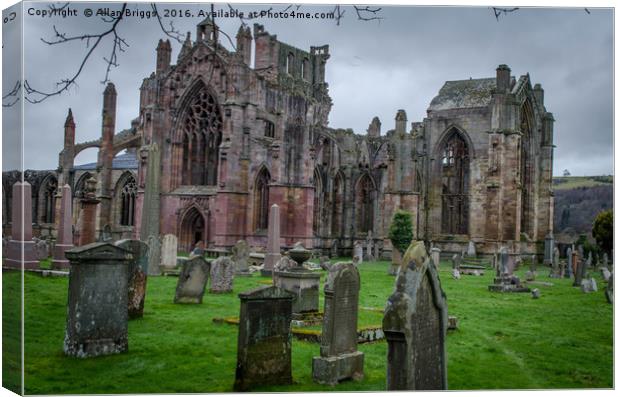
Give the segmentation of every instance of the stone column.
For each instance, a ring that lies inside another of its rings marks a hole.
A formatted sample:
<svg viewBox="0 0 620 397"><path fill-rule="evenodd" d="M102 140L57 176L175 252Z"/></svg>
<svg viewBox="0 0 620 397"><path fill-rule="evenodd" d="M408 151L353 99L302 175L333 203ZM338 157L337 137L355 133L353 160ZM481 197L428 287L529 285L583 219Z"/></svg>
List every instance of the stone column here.
<svg viewBox="0 0 620 397"><path fill-rule="evenodd" d="M128 351L127 331L128 327L128 266L133 259L131 252L108 243L93 243L66 251L66 257L70 260L71 269L69 278L66 331L63 350L66 355L81 358L120 353Z"/></svg>
<svg viewBox="0 0 620 397"><path fill-rule="evenodd" d="M65 251L73 247L72 224L72 214L71 210L72 200L71 187L66 183L62 188L61 202L59 214L59 219L56 242L54 246L52 265L52 268L57 269L65 269L69 268L69 262L65 256Z"/></svg>
<svg viewBox="0 0 620 397"><path fill-rule="evenodd" d="M19 269L34 269L39 267L39 262L36 257L35 244L32 240L32 206L31 185L27 182L16 182L12 188L12 218L11 239L8 243L8 250L4 265L8 267Z"/></svg>
<svg viewBox="0 0 620 397"><path fill-rule="evenodd" d="M270 210L268 228L268 233L267 252L265 256L264 268L260 271L263 276L271 276L273 271L274 265L281 259L280 248L280 210L278 204L273 204Z"/></svg>
<svg viewBox="0 0 620 397"><path fill-rule="evenodd" d="M96 196L96 186L97 182L95 178L91 177L86 182L84 197L80 200L81 206L78 224L79 235L78 246L81 246L92 243L96 241L96 220L97 206L100 201Z"/></svg>

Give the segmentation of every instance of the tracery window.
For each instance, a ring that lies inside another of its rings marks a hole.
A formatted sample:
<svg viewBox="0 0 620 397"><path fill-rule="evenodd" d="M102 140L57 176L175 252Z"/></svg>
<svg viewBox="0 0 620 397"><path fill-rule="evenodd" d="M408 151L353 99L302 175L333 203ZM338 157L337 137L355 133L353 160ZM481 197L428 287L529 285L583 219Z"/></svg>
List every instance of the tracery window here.
<svg viewBox="0 0 620 397"><path fill-rule="evenodd" d="M134 226L135 203L137 194L137 185L135 180L133 177L129 177L121 189L120 194L120 225L127 226Z"/></svg>
<svg viewBox="0 0 620 397"><path fill-rule="evenodd" d="M43 190L42 217L41 219L42 223L54 223L55 219L55 209L57 189L57 179L51 177L46 180L44 185L42 187Z"/></svg>
<svg viewBox="0 0 620 397"><path fill-rule="evenodd" d="M255 230L264 230L268 228L269 206L269 187L270 175L267 169L262 169L257 178L255 188L255 197L254 201L255 209Z"/></svg>
<svg viewBox="0 0 620 397"><path fill-rule="evenodd" d="M181 126L183 134L183 162L182 185L216 185L219 153L219 148L222 138L222 117L216 100L206 89L202 89L187 107L183 116Z"/></svg>
<svg viewBox="0 0 620 397"><path fill-rule="evenodd" d="M468 234L468 214L469 162L468 148L467 144L460 134L455 130L453 130L444 144L441 169L442 195L442 233L449 234Z"/></svg>
<svg viewBox="0 0 620 397"><path fill-rule="evenodd" d="M366 233L373 230L375 190L373 184L368 174L364 174L357 183L356 194L356 207L357 229L357 233Z"/></svg>

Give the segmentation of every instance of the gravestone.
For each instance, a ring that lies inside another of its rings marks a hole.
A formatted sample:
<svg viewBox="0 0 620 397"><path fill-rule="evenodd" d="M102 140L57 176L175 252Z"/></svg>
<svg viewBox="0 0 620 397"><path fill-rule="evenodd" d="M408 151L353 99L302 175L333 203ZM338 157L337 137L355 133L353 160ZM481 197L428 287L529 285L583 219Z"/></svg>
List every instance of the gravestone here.
<svg viewBox="0 0 620 397"><path fill-rule="evenodd" d="M601 270L601 276L605 282L608 282L611 276L611 272L605 267L604 266Z"/></svg>
<svg viewBox="0 0 620 397"><path fill-rule="evenodd" d="M331 258L335 258L338 257L339 254L338 249L338 240L333 239L332 242L330 250L330 254Z"/></svg>
<svg viewBox="0 0 620 397"><path fill-rule="evenodd" d="M115 245L132 253L132 260L129 264L128 271L128 315L129 319L133 319L143 317L143 312L147 281L148 261L148 255L149 248L147 244L138 240L123 239L115 242Z"/></svg>
<svg viewBox="0 0 620 397"><path fill-rule="evenodd" d="M603 253L602 264L602 266L608 268L609 260L607 252Z"/></svg>
<svg viewBox="0 0 620 397"><path fill-rule="evenodd" d="M351 263L340 262L331 266L324 288L325 300L324 318L321 338L320 357L313 357L312 368L313 380L318 383L334 385L342 380L351 378L357 380L363 379L363 371L364 353L357 351L357 339L358 307L360 283L358 268Z"/></svg>
<svg viewBox="0 0 620 397"><path fill-rule="evenodd" d="M265 286L238 295L241 301L239 321L237 352L237 362L234 387L234 391L247 391L257 386L278 385L287 385L292 383L291 358L291 321L293 294L282 289L272 286Z"/></svg>
<svg viewBox="0 0 620 397"><path fill-rule="evenodd" d="M431 249L431 256L433 265L438 269L439 269L440 263L440 259L441 249L435 247Z"/></svg>
<svg viewBox="0 0 620 397"><path fill-rule="evenodd" d="M586 278L588 279L583 279L581 282L580 289L581 287L582 292L587 293L594 292L598 291L597 284L594 278Z"/></svg>
<svg viewBox="0 0 620 397"><path fill-rule="evenodd" d="M536 288L531 291L533 300L534 299L539 299L540 297L540 290L537 288Z"/></svg>
<svg viewBox="0 0 620 397"><path fill-rule="evenodd" d="M353 251L353 263L360 264L363 260L363 247L361 243L362 242L356 241L354 242Z"/></svg>
<svg viewBox="0 0 620 397"><path fill-rule="evenodd" d="M529 270L534 274L536 273L537 269L537 256L536 254L532 254L530 260L530 266Z"/></svg>
<svg viewBox="0 0 620 397"><path fill-rule="evenodd" d="M211 267L210 272L211 280L210 293L225 293L232 292L235 268L235 264L230 257L223 256L218 258L211 262Z"/></svg>
<svg viewBox="0 0 620 397"><path fill-rule="evenodd" d="M530 292L530 289L522 285L518 277L513 274L513 267L510 263L512 259L506 247L502 247L500 250L500 266L495 278L494 279L494 284L488 286L489 291L494 292Z"/></svg>
<svg viewBox="0 0 620 397"><path fill-rule="evenodd" d="M182 269L179 275L175 294L174 303L202 303L205 288L209 278L210 266L202 257L195 257L184 262Z"/></svg>
<svg viewBox="0 0 620 397"><path fill-rule="evenodd" d="M553 259L554 238L552 232L548 232L550 233L545 237L544 246L544 257L543 264L544 266L548 266L552 265Z"/></svg>
<svg viewBox="0 0 620 397"><path fill-rule="evenodd" d="M470 257L476 257L476 253L475 244L471 239L468 244L467 252L467 256Z"/></svg>
<svg viewBox="0 0 620 397"><path fill-rule="evenodd" d="M162 270L171 270L176 268L177 262L177 252L178 240L176 236L172 234L165 234L162 240L161 249L161 263L160 265Z"/></svg>
<svg viewBox="0 0 620 397"><path fill-rule="evenodd" d="M366 240L366 253L364 259L366 261L372 261L375 259L373 255L373 246L372 233L373 232L369 231Z"/></svg>
<svg viewBox="0 0 620 397"><path fill-rule="evenodd" d="M81 358L126 352L128 348L127 330L128 326L128 266L133 261L132 254L126 250L108 243L92 243L87 245L68 250L64 253L70 262L66 330L63 350L66 355Z"/></svg>
<svg viewBox="0 0 620 397"><path fill-rule="evenodd" d="M580 287L582 279L583 279L584 267L585 264L582 258L577 252L573 252L574 279L573 286L574 287Z"/></svg>
<svg viewBox="0 0 620 397"><path fill-rule="evenodd" d="M460 254L458 253L457 253L453 255L452 260L452 268L458 270L460 270L461 261L462 259Z"/></svg>
<svg viewBox="0 0 620 397"><path fill-rule="evenodd" d="M100 232L98 240L100 242L110 242L114 239L112 237L111 226L107 223Z"/></svg>
<svg viewBox="0 0 620 397"><path fill-rule="evenodd" d="M232 248L232 260L234 263L235 269L235 274L242 275L249 275L249 266L248 262L249 258L250 250L248 243L244 240L239 240Z"/></svg>
<svg viewBox="0 0 620 397"><path fill-rule="evenodd" d="M82 198L80 200L80 208L78 218L78 223L77 227L78 231L78 246L86 245L96 241L96 218L97 208L100 201L96 196L96 190L97 180L93 177L91 177L86 180Z"/></svg>
<svg viewBox="0 0 620 397"><path fill-rule="evenodd" d="M40 266L36 256L35 244L32 240L32 204L31 185L27 182L16 182L12 188L12 213L11 240L9 240L7 247L7 254L4 260L4 265L10 268L21 269L36 269ZM23 215L24 222L14 220L21 220Z"/></svg>
<svg viewBox="0 0 620 397"><path fill-rule="evenodd" d="M606 298L608 303L613 304L613 290L614 276L613 272L612 272L607 285L605 292Z"/></svg>
<svg viewBox="0 0 620 397"><path fill-rule="evenodd" d="M389 298L386 307L383 320L383 330L388 344L387 367L387 390L447 390L446 347L445 343L448 321L446 298L441 286L436 269L431 264L423 242L414 240L405 253L395 284L395 290Z"/></svg>
<svg viewBox="0 0 620 397"><path fill-rule="evenodd" d="M147 275L161 275L160 267L161 247L160 240L157 236L151 235L145 240L149 248L148 264L148 268Z"/></svg>
<svg viewBox="0 0 620 397"><path fill-rule="evenodd" d="M560 266L559 251L557 247L554 247L553 252L552 269L549 275L550 278L561 278L562 276Z"/></svg>
<svg viewBox="0 0 620 397"><path fill-rule="evenodd" d="M36 258L38 261L43 260L48 258L49 249L48 244L45 240L39 239L35 237L31 240L34 242L35 248L35 254ZM64 252L63 254L63 259L64 257ZM68 260L67 263L68 265Z"/></svg>
<svg viewBox="0 0 620 397"><path fill-rule="evenodd" d="M52 268L55 269L67 269L69 266L69 262L65 256L65 252L73 247L72 222L71 202L72 198L71 189L68 185L64 185L62 188L57 237L54 247L53 253Z"/></svg>
<svg viewBox="0 0 620 397"><path fill-rule="evenodd" d="M273 204L270 209L269 218L267 237L267 252L265 256L264 266L261 271L261 275L266 276L272 276L274 265L281 259L280 234L280 210L278 204Z"/></svg>
<svg viewBox="0 0 620 397"><path fill-rule="evenodd" d="M566 253L567 259L567 264L566 271L564 275L565 278L572 278L573 274L573 259L572 250L569 246Z"/></svg>

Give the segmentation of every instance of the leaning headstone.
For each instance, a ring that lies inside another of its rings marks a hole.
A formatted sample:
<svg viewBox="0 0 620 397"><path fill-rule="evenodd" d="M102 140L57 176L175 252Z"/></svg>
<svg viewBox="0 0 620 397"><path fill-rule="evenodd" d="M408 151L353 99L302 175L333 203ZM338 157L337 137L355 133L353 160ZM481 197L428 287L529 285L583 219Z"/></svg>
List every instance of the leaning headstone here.
<svg viewBox="0 0 620 397"><path fill-rule="evenodd" d="M596 282L594 278L590 278L586 279L581 280L581 288L582 292L587 293L594 292L598 291Z"/></svg>
<svg viewBox="0 0 620 397"><path fill-rule="evenodd" d="M474 242L471 239L468 244L467 252L467 256L470 257L476 257L476 251Z"/></svg>
<svg viewBox="0 0 620 397"><path fill-rule="evenodd" d="M177 256L178 240L176 236L172 234L165 234L162 240L161 249L161 266L162 270L170 270L176 268L177 260L176 261Z"/></svg>
<svg viewBox="0 0 620 397"><path fill-rule="evenodd" d="M437 269L439 269L440 263L440 259L441 249L435 247L431 249L431 256L433 264L435 265Z"/></svg>
<svg viewBox="0 0 620 397"><path fill-rule="evenodd" d="M354 264L356 262L361 263L363 260L363 247L361 243L362 242L356 241L354 242L353 253L353 260Z"/></svg>
<svg viewBox="0 0 620 397"><path fill-rule="evenodd" d="M267 236L267 252L265 256L264 268L261 271L261 275L266 276L272 276L274 265L279 261L281 257L280 234L280 210L278 204L273 204L270 209Z"/></svg>
<svg viewBox="0 0 620 397"><path fill-rule="evenodd" d="M292 383L291 346L291 319L293 294L282 289L272 286L267 286L239 294L241 302L240 309L237 351L237 363L234 387L234 391L247 391L257 386L278 385L287 385Z"/></svg>
<svg viewBox="0 0 620 397"><path fill-rule="evenodd" d="M227 293L232 291L234 276L235 265L230 257L223 256L218 258L211 262L211 267L210 272L211 280L210 293Z"/></svg>
<svg viewBox="0 0 620 397"><path fill-rule="evenodd" d="M179 275L175 294L174 303L202 303L205 288L209 278L210 266L202 257L196 257L185 262Z"/></svg>
<svg viewBox="0 0 620 397"><path fill-rule="evenodd" d="M436 268L431 264L423 242L414 240L405 253L395 284L395 289L388 300L383 319L383 331L388 343L387 366L387 390L447 390L446 339L448 320L446 298L441 286Z"/></svg>
<svg viewBox="0 0 620 397"><path fill-rule="evenodd" d="M244 275L249 273L249 266L248 262L249 258L250 250L248 243L244 240L239 240L232 248L232 260L235 266L235 274Z"/></svg>
<svg viewBox="0 0 620 397"><path fill-rule="evenodd" d="M129 264L128 273L128 317L131 319L143 317L143 310L146 291L148 264L148 252L149 248L147 244L141 241L125 239L115 242L115 245L132 253L132 260Z"/></svg>
<svg viewBox="0 0 620 397"><path fill-rule="evenodd" d="M128 348L127 330L128 326L128 296L127 292L128 280L128 267L132 260L132 254L126 250L108 243L93 243L65 251L65 253L70 262L66 330L63 350L66 355L81 358L126 352Z"/></svg>
<svg viewBox="0 0 620 397"><path fill-rule="evenodd" d="M344 379L351 379L359 380L363 378L364 353L357 351L357 339L358 307L360 283L358 268L351 263L340 262L332 266L329 273L324 287L325 299L324 319L321 338L320 357L313 357L312 368L313 380L318 383L333 385Z"/></svg>
<svg viewBox="0 0 620 397"><path fill-rule="evenodd" d="M39 262L36 257L35 243L32 240L32 204L31 185L27 182L16 182L12 188L12 214L11 239L8 243L6 258L4 260L4 265L11 268L20 269L35 269L39 267ZM22 215L25 222L17 221L22 219Z"/></svg>
<svg viewBox="0 0 620 397"><path fill-rule="evenodd" d="M161 247L160 240L157 236L151 235L145 240L149 248L148 270L147 273L149 275L161 275L160 267Z"/></svg>
<svg viewBox="0 0 620 397"><path fill-rule="evenodd" d="M69 263L64 254L65 252L73 247L72 222L71 202L72 200L71 188L67 185L62 186L60 210L59 213L59 221L56 241L54 247L52 266L53 269L65 269L69 267Z"/></svg>
<svg viewBox="0 0 620 397"><path fill-rule="evenodd" d="M613 272L612 272L607 285L605 292L606 298L608 303L613 304L613 290L614 276Z"/></svg>

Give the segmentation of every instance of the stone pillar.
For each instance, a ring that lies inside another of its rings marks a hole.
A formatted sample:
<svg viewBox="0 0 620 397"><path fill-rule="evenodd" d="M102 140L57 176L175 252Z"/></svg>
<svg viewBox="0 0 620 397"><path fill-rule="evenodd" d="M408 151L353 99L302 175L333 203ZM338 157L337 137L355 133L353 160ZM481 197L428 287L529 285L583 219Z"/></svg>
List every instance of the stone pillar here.
<svg viewBox="0 0 620 397"><path fill-rule="evenodd" d="M258 288L238 295L241 301L240 308L236 373L234 387L234 391L247 391L256 386L275 385L287 385L292 383L291 347L292 343L291 326L291 318L293 294L276 287L269 286Z"/></svg>
<svg viewBox="0 0 620 397"><path fill-rule="evenodd" d="M66 256L70 262L71 268L69 280L66 330L63 350L66 355L82 358L126 352L128 348L127 330L128 326L128 267L132 260L132 254L126 250L108 243L93 243L66 251Z"/></svg>
<svg viewBox="0 0 620 397"><path fill-rule="evenodd" d="M110 82L106 86L103 96L102 121L102 135L97 164L98 174L98 183L97 196L100 201L97 213L97 231L102 234L105 226L111 224L112 184L112 166L114 155L113 140L115 132L116 110L116 101L117 95L114 84Z"/></svg>
<svg viewBox="0 0 620 397"><path fill-rule="evenodd" d="M65 269L69 268L69 262L65 256L65 251L73 247L72 224L72 213L71 209L72 201L72 195L70 186L66 183L62 188L61 204L59 214L59 218L57 234L57 238L54 247L52 264L52 268L57 269Z"/></svg>
<svg viewBox="0 0 620 397"><path fill-rule="evenodd" d="M35 269L39 267L39 262L36 257L35 244L32 240L32 206L31 185L27 182L16 182L12 188L12 218L11 239L8 243L7 255L4 261L4 265L11 268L20 269Z"/></svg>
<svg viewBox="0 0 620 397"><path fill-rule="evenodd" d="M81 246L92 243L96 241L96 222L97 206L100 201L95 195L97 180L91 176L86 182L84 196L80 201L81 205L78 223L79 237L78 246Z"/></svg>
<svg viewBox="0 0 620 397"><path fill-rule="evenodd" d="M274 265L281 259L280 248L280 212L278 204L273 204L270 209L268 228L268 233L267 252L265 256L264 268L260 271L263 276L272 276Z"/></svg>
<svg viewBox="0 0 620 397"><path fill-rule="evenodd" d="M313 380L318 383L334 385L342 380L351 378L357 380L363 379L363 373L364 353L357 351L357 337L358 307L360 283L359 270L351 263L340 262L330 268L325 287L324 316L321 340L320 357L313 357L312 368Z"/></svg>
<svg viewBox="0 0 620 397"><path fill-rule="evenodd" d="M149 260L148 275L160 275L160 261L161 247L159 243L160 223L160 170L161 158L159 148L155 142L150 145L140 148L140 155L142 159L146 158L147 169L144 186L145 189L142 204L142 211L140 214L140 222L139 239L149 244L150 253Z"/></svg>

